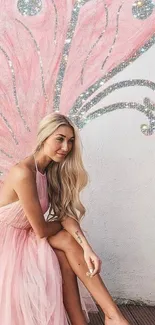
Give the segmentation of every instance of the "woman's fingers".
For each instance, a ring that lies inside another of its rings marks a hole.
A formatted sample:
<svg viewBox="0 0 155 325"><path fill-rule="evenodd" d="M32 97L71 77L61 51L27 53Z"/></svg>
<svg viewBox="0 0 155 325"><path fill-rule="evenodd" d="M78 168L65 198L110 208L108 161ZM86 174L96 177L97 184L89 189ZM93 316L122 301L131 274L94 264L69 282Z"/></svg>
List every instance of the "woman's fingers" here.
<svg viewBox="0 0 155 325"><path fill-rule="evenodd" d="M91 277L93 273L94 269L94 265L90 257L89 257L85 260L88 268L88 272L85 274L90 277Z"/></svg>
<svg viewBox="0 0 155 325"><path fill-rule="evenodd" d="M101 267L100 263L101 265L100 260L98 257L95 257L93 261L92 261L94 265L94 269L92 275L93 276L100 272Z"/></svg>
<svg viewBox="0 0 155 325"><path fill-rule="evenodd" d="M91 260L91 258L88 258L86 261L88 268L89 272L86 273L87 276L90 276L93 272L94 268L93 264Z"/></svg>
<svg viewBox="0 0 155 325"><path fill-rule="evenodd" d="M97 275L95 274L100 273L101 269L101 261L97 255L91 250L93 249L89 249L84 251L84 255L85 261L88 267L88 271L89 270L86 274L86 275L91 277L92 276Z"/></svg>
<svg viewBox="0 0 155 325"><path fill-rule="evenodd" d="M86 275L91 277L99 273L100 273L101 269L101 260L98 258L94 258L93 262L91 259L90 259L86 261L88 268L89 271L86 273Z"/></svg>

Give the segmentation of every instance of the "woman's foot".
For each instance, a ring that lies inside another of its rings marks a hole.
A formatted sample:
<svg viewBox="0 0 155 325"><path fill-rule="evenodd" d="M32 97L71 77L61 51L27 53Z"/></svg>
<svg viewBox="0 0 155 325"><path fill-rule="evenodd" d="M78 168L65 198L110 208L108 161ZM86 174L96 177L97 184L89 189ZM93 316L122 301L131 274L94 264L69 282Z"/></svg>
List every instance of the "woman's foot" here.
<svg viewBox="0 0 155 325"><path fill-rule="evenodd" d="M107 318L109 317L105 316L105 325L130 325L128 321L124 318L122 314L120 312L120 315L115 316L112 318Z"/></svg>

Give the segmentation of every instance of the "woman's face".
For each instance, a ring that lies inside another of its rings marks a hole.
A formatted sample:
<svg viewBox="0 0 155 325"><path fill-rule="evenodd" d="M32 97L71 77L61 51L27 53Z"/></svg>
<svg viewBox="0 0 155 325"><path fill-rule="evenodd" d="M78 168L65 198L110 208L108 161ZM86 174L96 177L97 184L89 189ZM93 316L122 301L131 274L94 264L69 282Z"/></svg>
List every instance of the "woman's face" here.
<svg viewBox="0 0 155 325"><path fill-rule="evenodd" d="M45 140L44 145L44 153L54 161L56 162L60 162L65 159L65 158L70 151L72 150L74 139L74 134L73 129L69 126L61 126L57 128L57 129L54 133Z"/></svg>

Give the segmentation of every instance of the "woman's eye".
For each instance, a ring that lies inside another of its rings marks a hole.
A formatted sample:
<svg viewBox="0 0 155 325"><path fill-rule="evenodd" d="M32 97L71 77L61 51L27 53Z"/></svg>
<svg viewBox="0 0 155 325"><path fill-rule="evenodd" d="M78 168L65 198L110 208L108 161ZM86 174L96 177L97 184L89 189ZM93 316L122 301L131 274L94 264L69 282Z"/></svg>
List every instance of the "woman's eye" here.
<svg viewBox="0 0 155 325"><path fill-rule="evenodd" d="M63 140L63 138L57 138L58 141L62 142Z"/></svg>

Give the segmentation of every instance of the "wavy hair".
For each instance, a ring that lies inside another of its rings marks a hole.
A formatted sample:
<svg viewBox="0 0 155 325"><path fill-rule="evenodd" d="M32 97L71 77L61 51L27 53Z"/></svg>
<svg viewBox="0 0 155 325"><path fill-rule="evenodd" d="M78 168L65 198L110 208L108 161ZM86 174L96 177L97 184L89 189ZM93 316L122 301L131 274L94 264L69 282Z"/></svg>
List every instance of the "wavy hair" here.
<svg viewBox="0 0 155 325"><path fill-rule="evenodd" d="M47 170L48 191L49 201L49 213L48 220L55 219L61 221L66 217L70 217L79 221L85 213L85 208L81 202L80 197L80 193L83 188L87 185L88 180L88 176L83 164L81 154L81 149L79 133L77 127L73 124L69 118L65 116L58 113L53 113L44 117L39 124L37 136L37 144L35 152L39 151L42 147L45 141L58 127L63 126L67 126L71 127L74 133L75 139L71 150L68 154L63 161L58 163L53 161L48 165Z"/></svg>

